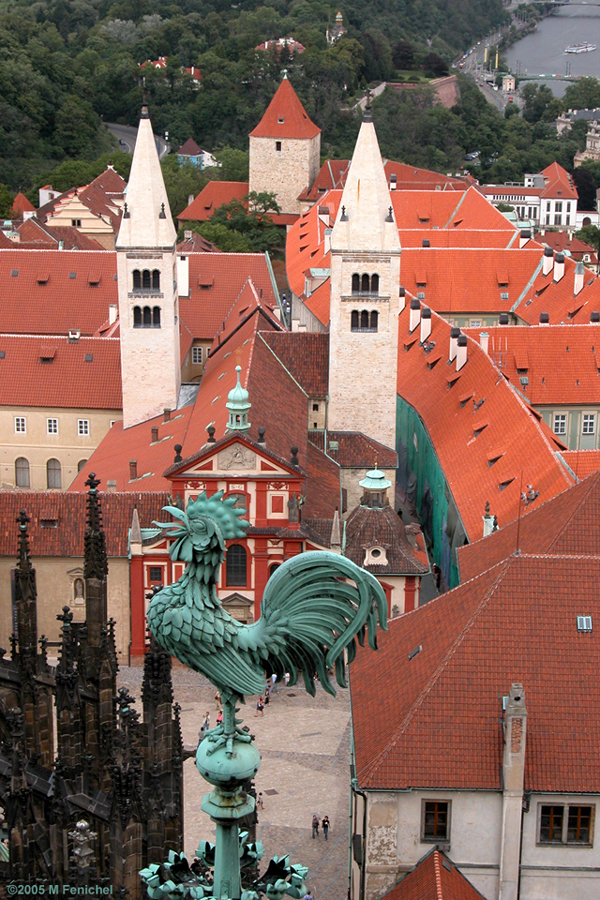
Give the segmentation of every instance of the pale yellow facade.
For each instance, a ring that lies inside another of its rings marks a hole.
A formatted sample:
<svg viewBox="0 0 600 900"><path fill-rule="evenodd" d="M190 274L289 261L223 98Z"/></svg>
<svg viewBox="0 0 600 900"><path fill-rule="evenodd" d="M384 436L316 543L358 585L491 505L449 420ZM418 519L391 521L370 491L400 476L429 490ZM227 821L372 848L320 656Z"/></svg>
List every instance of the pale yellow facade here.
<svg viewBox="0 0 600 900"><path fill-rule="evenodd" d="M0 408L0 488L10 490L18 487L34 490L43 490L50 488L66 490L76 476L80 466L86 462L100 443L114 422L122 418L122 410L102 410L4 406ZM22 462L17 467L17 460L26 460L28 464L29 484L25 483L26 468ZM60 474L55 464L48 465L52 460L60 463ZM21 474L17 478L17 468Z"/></svg>
<svg viewBox="0 0 600 900"><path fill-rule="evenodd" d="M76 622L85 622L85 604L82 557L32 557L32 562L36 570L37 592L37 629L39 638L44 634L50 643L47 651L50 659L56 658L58 651L56 644L59 640L61 623L55 619L65 605L70 606ZM128 665L130 637L129 560L125 558L113 558L109 560L108 585L108 616L116 620L115 637L119 664ZM0 558L0 647L10 648L10 636L13 630L13 608L11 592L11 571L16 565L17 539L15 530L15 558Z"/></svg>
<svg viewBox="0 0 600 900"><path fill-rule="evenodd" d="M115 234L111 220L98 215L94 215L78 196L74 196L65 200L55 208L53 215L48 218L46 223L47 227L60 226L70 226L74 227L87 236L97 241L107 250L115 250ZM113 201L115 215L122 206L122 201Z"/></svg>

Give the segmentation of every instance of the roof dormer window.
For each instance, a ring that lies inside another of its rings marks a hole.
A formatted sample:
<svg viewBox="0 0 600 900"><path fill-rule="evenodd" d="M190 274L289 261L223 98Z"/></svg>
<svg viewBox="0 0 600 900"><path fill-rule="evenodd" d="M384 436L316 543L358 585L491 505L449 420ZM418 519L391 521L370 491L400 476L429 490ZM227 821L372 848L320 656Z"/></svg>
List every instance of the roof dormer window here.
<svg viewBox="0 0 600 900"><path fill-rule="evenodd" d="M365 553L365 557L363 565L382 565L384 566L388 564L387 557L387 552L385 548L380 546L366 547Z"/></svg>
<svg viewBox="0 0 600 900"><path fill-rule="evenodd" d="M283 116L279 116L278 119L278 124L284 124L285 120L285 117Z"/></svg>

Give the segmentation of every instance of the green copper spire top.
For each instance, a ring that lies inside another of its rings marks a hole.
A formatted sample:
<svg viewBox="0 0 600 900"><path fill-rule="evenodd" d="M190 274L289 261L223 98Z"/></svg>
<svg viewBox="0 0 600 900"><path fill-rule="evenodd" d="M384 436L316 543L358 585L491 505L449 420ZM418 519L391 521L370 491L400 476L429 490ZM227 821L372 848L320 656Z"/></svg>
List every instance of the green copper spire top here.
<svg viewBox="0 0 600 900"><path fill-rule="evenodd" d="M385 473L377 468L377 464L376 463L374 469L368 472L363 480L359 482L360 487L367 491L384 491L391 487L391 482L385 478Z"/></svg>
<svg viewBox="0 0 600 900"><path fill-rule="evenodd" d="M234 388L229 392L228 401L226 405L229 410L229 421L227 427L227 431L240 431L247 432L251 426L248 420L248 412L251 407L248 391L243 388L240 381L241 366L236 366L237 378L237 382Z"/></svg>

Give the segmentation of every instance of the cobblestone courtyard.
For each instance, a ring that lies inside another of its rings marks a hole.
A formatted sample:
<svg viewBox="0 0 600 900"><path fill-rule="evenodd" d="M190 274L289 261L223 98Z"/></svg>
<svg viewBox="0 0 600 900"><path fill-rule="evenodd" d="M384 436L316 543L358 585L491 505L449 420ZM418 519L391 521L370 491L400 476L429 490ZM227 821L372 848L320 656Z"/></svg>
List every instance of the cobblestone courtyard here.
<svg viewBox="0 0 600 900"><path fill-rule="evenodd" d="M301 684L288 687L280 685L265 708L264 716L256 716L253 697L239 713L255 736L262 760L256 780L256 790L263 792L264 810L260 811L257 838L263 841L265 853L262 868L273 855L289 854L292 862L309 866L308 884L317 900L345 900L347 894L350 742L350 720L348 691L339 690L336 698L329 697L318 684L315 699L309 696ZM195 747L205 711L210 711L211 727L216 725L215 688L202 676L178 666L173 669L175 700L182 706L181 717L183 737L186 747ZM210 820L200 809L201 798L209 789L190 758L185 764L185 852L190 860L201 839L214 840L214 829ZM140 697L142 668L121 668L118 681L129 688L136 698ZM321 834L313 840L311 834L311 820L314 812L321 818L328 814L331 824L328 842Z"/></svg>

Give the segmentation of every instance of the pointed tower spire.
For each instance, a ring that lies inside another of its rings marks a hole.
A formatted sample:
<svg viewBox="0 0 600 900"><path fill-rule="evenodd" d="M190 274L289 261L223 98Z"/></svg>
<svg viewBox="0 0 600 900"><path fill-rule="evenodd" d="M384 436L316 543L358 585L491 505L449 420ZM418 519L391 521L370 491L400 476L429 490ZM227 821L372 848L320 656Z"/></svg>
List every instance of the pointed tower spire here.
<svg viewBox="0 0 600 900"><path fill-rule="evenodd" d="M400 252L400 245L397 226L390 212L390 194L376 133L371 114L370 97L368 93L367 105L348 173L331 239L332 250L345 251Z"/></svg>
<svg viewBox="0 0 600 900"><path fill-rule="evenodd" d="M338 507L336 507L332 524L332 527L330 539L330 548L332 552L341 553L341 541L340 520Z"/></svg>
<svg viewBox="0 0 600 900"><path fill-rule="evenodd" d="M37 599L35 570L31 564L29 550L28 524L30 520L23 509L17 518L19 525L18 565L15 571L15 603L17 615L17 631L19 654L19 661L22 677L27 673L34 674L36 670L37 644Z"/></svg>
<svg viewBox="0 0 600 900"><path fill-rule="evenodd" d="M86 619L88 648L98 653L102 643L102 629L107 623L107 581L108 565L104 532L102 527L100 503L97 489L100 481L92 472L86 482L89 489L87 501L87 521L84 539L84 576L86 583Z"/></svg>
<svg viewBox="0 0 600 900"><path fill-rule="evenodd" d="M146 100L145 95L139 125L130 174L125 196L128 216L123 216L116 244L116 249L172 249L176 240L176 232L173 223Z"/></svg>
<svg viewBox="0 0 600 900"><path fill-rule="evenodd" d="M248 421L248 413L251 407L248 391L243 388L240 381L241 366L236 366L237 379L236 386L229 392L228 399L226 406L229 410L229 421L226 430L230 432L237 431L247 432L250 428L250 424Z"/></svg>

